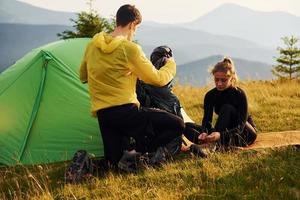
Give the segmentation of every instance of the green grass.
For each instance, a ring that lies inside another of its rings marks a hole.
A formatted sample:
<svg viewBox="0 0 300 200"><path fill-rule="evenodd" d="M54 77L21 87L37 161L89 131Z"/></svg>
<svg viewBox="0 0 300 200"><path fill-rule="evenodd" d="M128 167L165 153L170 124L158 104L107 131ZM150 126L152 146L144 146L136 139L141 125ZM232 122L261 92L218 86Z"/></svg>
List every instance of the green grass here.
<svg viewBox="0 0 300 200"><path fill-rule="evenodd" d="M300 148L290 146L276 149L253 150L211 154L208 159L200 159L187 154L182 155L173 162L169 163L158 169L149 169L137 174L118 174L111 172L105 175L96 176L81 184L75 185L64 184L63 175L69 163L62 163L47 165L6 167L0 168L0 199L300 199ZM246 91L249 101L249 108L260 131L271 131L300 130L300 97L299 82L248 82L238 85ZM205 92L210 88L196 88L184 86L175 86L175 93L179 96L184 107L189 116L197 122L201 121L203 110L203 100Z"/></svg>

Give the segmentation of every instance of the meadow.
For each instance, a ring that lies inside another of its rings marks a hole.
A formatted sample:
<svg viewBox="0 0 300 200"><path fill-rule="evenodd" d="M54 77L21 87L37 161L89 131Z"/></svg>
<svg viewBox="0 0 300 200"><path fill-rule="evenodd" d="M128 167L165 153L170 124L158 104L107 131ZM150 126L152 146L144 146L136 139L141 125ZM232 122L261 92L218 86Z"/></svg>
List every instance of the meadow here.
<svg viewBox="0 0 300 200"><path fill-rule="evenodd" d="M121 174L110 172L105 174L101 173L92 177L80 184L71 185L64 182L64 174L69 162L45 165L4 167L0 166L0 199L300 199L300 146L289 146L280 148L237 151L222 153L211 153L208 158L202 159L186 153L181 154L177 159L157 169L150 168L137 174ZM269 132L295 130L300 130L300 81L247 81L238 84L247 93L250 112L260 132ZM198 87L175 85L174 92L179 97L186 112L195 122L200 123L203 115L203 99L205 94L211 87Z"/></svg>

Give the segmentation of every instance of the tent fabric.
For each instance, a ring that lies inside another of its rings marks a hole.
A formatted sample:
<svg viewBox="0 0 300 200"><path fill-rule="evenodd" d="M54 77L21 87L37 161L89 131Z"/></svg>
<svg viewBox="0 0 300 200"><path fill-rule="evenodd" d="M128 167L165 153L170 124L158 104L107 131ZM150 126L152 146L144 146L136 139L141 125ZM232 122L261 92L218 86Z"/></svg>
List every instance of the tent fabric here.
<svg viewBox="0 0 300 200"><path fill-rule="evenodd" d="M87 85L82 84L79 79L79 67L86 46L90 39L70 39L68 40L61 40L33 50L26 55L6 70L0 74L0 163L6 165L46 163L62 161L71 159L74 153L79 149L84 149L96 156L103 156L103 146L97 121L98 120L90 115L90 103Z"/></svg>

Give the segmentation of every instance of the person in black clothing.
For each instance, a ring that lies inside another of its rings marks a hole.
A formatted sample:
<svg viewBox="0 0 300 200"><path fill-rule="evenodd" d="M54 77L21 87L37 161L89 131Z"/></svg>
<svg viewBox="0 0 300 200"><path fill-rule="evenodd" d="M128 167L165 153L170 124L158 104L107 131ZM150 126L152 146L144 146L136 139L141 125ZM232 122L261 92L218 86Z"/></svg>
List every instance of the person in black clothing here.
<svg viewBox="0 0 300 200"><path fill-rule="evenodd" d="M180 102L176 95L172 92L173 84L173 80L164 86L160 87L154 86L150 84L147 84L138 79L136 89L137 97L141 105L146 108L157 108L166 111L175 115L183 119L181 112L181 107ZM159 69L166 63L167 59L173 56L171 48L167 46L159 46L154 49L150 56L150 60L155 67Z"/></svg>
<svg viewBox="0 0 300 200"><path fill-rule="evenodd" d="M180 107L181 109L180 103L177 97L173 94L171 90L173 86L172 80L167 84L165 86L159 87L147 84L140 80L137 80L136 89L137 97L140 103L143 110L147 110L148 113L153 113L157 115L156 120L156 124L152 122L153 126L152 127L153 133L147 134L147 143L143 145L145 146L145 151L149 152L153 152L159 146L161 146L161 142L160 138L168 133L168 131L171 135L174 130L178 130L176 122L181 120L183 124L183 118L181 114ZM161 46L156 48L155 48L153 52L150 57L152 64L159 70L163 66L164 66L168 59L172 57L172 51L169 47L165 46ZM172 155L176 154L180 151L181 143L181 136L176 137L169 145L173 146L169 150ZM181 128L181 133L183 130ZM184 128L184 124L182 127ZM151 131L151 127L149 130Z"/></svg>
<svg viewBox="0 0 300 200"><path fill-rule="evenodd" d="M160 87L149 85L137 79L136 89L137 97L141 105L140 110L141 115L138 116L134 121L138 122L140 129L144 134L144 139L137 141L134 137L125 136L123 137L122 146L124 153L117 166L125 171L136 171L137 165L136 161L143 159L144 164L156 167L159 166L170 159L180 151L181 145L181 134L183 131L185 126L181 116L179 117L168 110L164 109L157 109L157 106L150 106L149 101L153 103L158 101L151 101L145 93L145 90L141 90L142 84L151 88L160 88L165 91L168 91L168 87L172 87L171 80L166 86ZM168 53L166 57L157 60L156 65L154 65L158 70L167 63L168 59L172 58L172 53ZM158 89L157 94L151 93L152 98L159 97L162 93ZM175 109L179 114L180 110L180 107L174 105L171 109ZM146 118L145 125L141 124L144 118ZM144 100L140 99L142 91L143 93ZM165 102L165 108L167 108L169 102ZM130 156L134 151L137 156ZM135 152L135 151L136 148L139 152ZM157 65L161 65L158 69ZM174 94L172 98L176 97ZM145 106L146 103L149 106Z"/></svg>
<svg viewBox="0 0 300 200"><path fill-rule="evenodd" d="M229 58L224 58L224 60L216 64L212 70L212 74L215 82L215 87L206 93L204 100L204 114L202 122L202 126L195 127L193 131L189 132L189 136L194 138L197 136L200 143L205 143L216 142L223 147L236 146L247 146L253 143L256 138L256 129L252 119L248 113L248 106L246 94L241 88L235 86L237 79L237 74L236 74L233 61ZM214 127L212 125L213 112L215 112L218 116L217 120Z"/></svg>
<svg viewBox="0 0 300 200"><path fill-rule="evenodd" d="M142 107L150 109L156 108L155 110L159 109L167 112L163 115L176 116L183 120L183 117L181 111L181 105L179 100L177 96L172 92L173 84L172 79L169 83L162 87L152 86L154 85L147 84L139 80L138 80L136 89L137 97ZM171 48L167 46L159 46L154 49L150 56L150 60L155 67L159 69L165 64L167 59L173 56ZM200 147L192 144L190 150L196 155L202 157L206 157L206 154L202 151ZM174 148L180 150L181 144L183 141L180 135L173 143L173 148L176 146L180 148ZM183 130L183 134L187 128L187 130L197 125L193 123L185 123L185 129ZM154 141L148 146L156 146L156 142Z"/></svg>

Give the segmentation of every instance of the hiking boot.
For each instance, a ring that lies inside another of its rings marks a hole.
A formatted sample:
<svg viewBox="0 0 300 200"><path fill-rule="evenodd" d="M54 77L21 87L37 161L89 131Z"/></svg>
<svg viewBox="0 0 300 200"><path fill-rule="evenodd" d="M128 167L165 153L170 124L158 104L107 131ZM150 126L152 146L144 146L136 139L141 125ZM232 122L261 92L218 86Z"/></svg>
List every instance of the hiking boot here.
<svg viewBox="0 0 300 200"><path fill-rule="evenodd" d="M202 149L199 145L193 144L190 146L190 152L194 154L192 155L198 156L196 157L207 158L207 155Z"/></svg>
<svg viewBox="0 0 300 200"><path fill-rule="evenodd" d="M145 152L147 153L142 154L139 161L139 164L141 168L148 168L148 166L150 162L150 157L152 157L152 153L151 153Z"/></svg>
<svg viewBox="0 0 300 200"><path fill-rule="evenodd" d="M168 156L169 158L169 153L167 149L164 147L159 147L151 158L150 157L149 164L154 167L157 166L159 167L160 166L167 161Z"/></svg>
<svg viewBox="0 0 300 200"><path fill-rule="evenodd" d="M124 151L124 153L119 162L118 163L118 168L125 172L134 173L138 172L141 168L140 167L141 153L137 152L131 153L127 151Z"/></svg>
<svg viewBox="0 0 300 200"><path fill-rule="evenodd" d="M65 179L66 183L80 183L85 176L90 176L93 170L92 167L91 159L88 156L88 155L87 151L83 150L78 150L74 155L72 161L72 162L65 174Z"/></svg>

